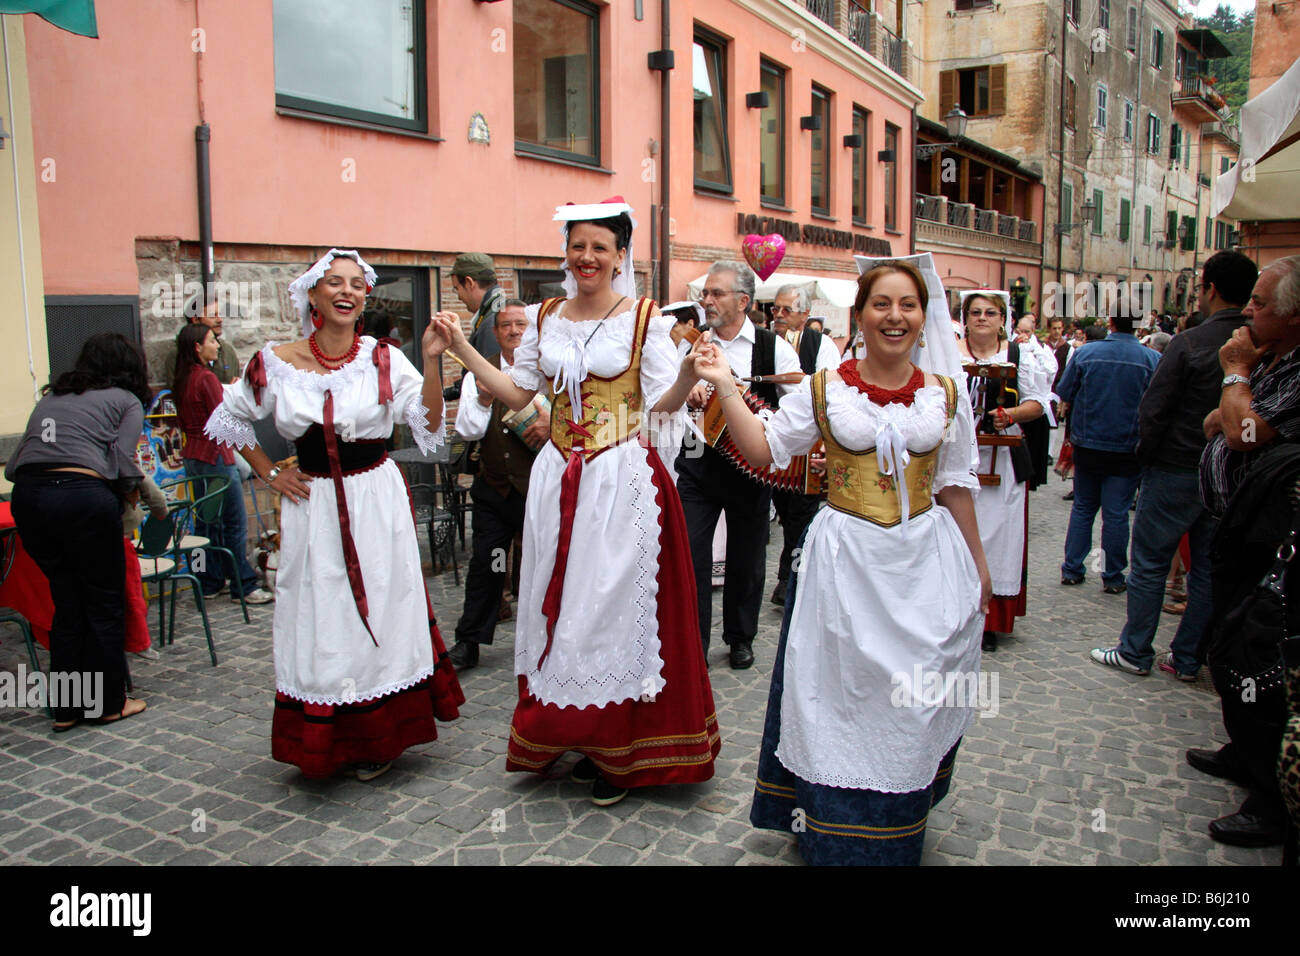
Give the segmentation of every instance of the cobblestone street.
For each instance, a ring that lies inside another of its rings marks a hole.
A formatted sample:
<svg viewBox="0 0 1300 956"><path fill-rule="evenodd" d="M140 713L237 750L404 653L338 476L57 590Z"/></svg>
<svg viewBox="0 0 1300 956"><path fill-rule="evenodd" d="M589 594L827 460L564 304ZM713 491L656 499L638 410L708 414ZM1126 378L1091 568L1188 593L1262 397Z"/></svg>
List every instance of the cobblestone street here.
<svg viewBox="0 0 1300 956"><path fill-rule="evenodd" d="M183 594L176 642L152 662L131 658L137 694L148 700L149 711L118 726L53 735L43 712L0 709L0 860L29 864L409 862L443 864L801 864L791 836L751 828L748 814L780 615L765 603L752 670L730 671L723 646L715 638L709 660L723 742L715 778L707 784L637 791L612 809L595 808L585 787L568 782L569 759L550 780L504 772L504 756L514 693L511 623L502 624L478 667L461 677L467 700L460 720L440 727L438 741L410 750L376 782L309 781L269 756L273 687L270 607L252 608L248 626L228 598L211 602L219 666L211 667L192 601ZM1126 599L1102 594L1095 574L1082 587L1060 588L1058 570L1069 504L1060 499L1067 486L1054 479L1031 497L1029 615L982 665L998 687L996 714L977 718L958 753L951 796L930 815L925 864L1277 864L1281 849L1247 850L1216 845L1205 833L1209 820L1236 810L1245 792L1186 766L1185 748L1217 746L1225 740L1216 699L1207 679L1189 687L1157 671L1142 679L1089 662L1089 648L1115 645ZM430 580L432 598L448 643L462 603L450 571ZM13 672L27 659L16 627L0 625L0 668ZM771 592L780 538L775 524L766 594ZM1165 649L1177 619L1165 616L1156 649Z"/></svg>

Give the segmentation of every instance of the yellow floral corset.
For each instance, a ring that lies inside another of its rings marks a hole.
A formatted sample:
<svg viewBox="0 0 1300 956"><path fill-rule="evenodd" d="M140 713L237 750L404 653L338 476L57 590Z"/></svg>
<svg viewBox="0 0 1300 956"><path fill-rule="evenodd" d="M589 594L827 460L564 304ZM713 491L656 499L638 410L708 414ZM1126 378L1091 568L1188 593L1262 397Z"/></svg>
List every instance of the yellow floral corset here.
<svg viewBox="0 0 1300 956"><path fill-rule="evenodd" d="M580 407L575 408L569 390L556 396L552 383L549 396L552 402L550 440L566 461L577 446L587 462L609 448L633 438L639 433L643 411L640 381L640 362L654 301L644 297L638 304L629 365L622 373L608 378L589 374L581 384ZM564 299L547 300L539 312L538 333L540 340L542 320Z"/></svg>
<svg viewBox="0 0 1300 956"><path fill-rule="evenodd" d="M826 484L829 506L886 528L898 525L902 519L901 501L896 484L897 477L884 474L880 468L875 448L852 451L841 446L832 434L826 412L825 385L825 370L814 374L812 385L814 413L826 447ZM909 499L909 518L915 518L929 510L933 503L933 485L940 445L925 452L912 453L903 473ZM956 391L952 379L938 375L945 392L948 420L952 419L956 409Z"/></svg>

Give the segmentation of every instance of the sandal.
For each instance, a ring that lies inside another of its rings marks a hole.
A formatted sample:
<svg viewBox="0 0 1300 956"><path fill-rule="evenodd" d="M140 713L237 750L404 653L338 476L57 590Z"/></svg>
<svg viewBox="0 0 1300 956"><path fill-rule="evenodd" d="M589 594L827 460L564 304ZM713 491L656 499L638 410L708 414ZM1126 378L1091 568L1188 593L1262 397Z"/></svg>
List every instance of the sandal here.
<svg viewBox="0 0 1300 956"><path fill-rule="evenodd" d="M127 698L122 710L114 715L107 715L88 720L90 723L101 726L115 723L143 712L147 709L147 705L144 701L132 698ZM141 705L134 709L129 708L133 702Z"/></svg>
<svg viewBox="0 0 1300 956"><path fill-rule="evenodd" d="M1182 615L1185 611L1187 605L1185 601L1170 601L1162 605L1162 612L1173 615Z"/></svg>
<svg viewBox="0 0 1300 956"><path fill-rule="evenodd" d="M69 731L80 725L83 721L83 718L77 718L70 721L56 722L52 726L53 733L64 733Z"/></svg>

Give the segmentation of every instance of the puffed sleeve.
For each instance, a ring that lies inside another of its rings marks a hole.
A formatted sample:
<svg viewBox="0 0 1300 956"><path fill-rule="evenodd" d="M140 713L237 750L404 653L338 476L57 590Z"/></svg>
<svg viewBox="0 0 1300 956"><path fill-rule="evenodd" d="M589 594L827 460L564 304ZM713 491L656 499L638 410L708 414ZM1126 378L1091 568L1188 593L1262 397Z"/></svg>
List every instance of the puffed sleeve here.
<svg viewBox="0 0 1300 956"><path fill-rule="evenodd" d="M537 316L541 305L533 304L524 309L528 324L519 346L515 349L513 365L505 372L518 388L530 391L537 391L543 379L539 368L539 336L537 322Z"/></svg>
<svg viewBox="0 0 1300 956"><path fill-rule="evenodd" d="M389 349L390 372L393 395L390 405L395 415L405 420L411 431L413 439L424 454L429 454L444 443L445 419L445 404L443 408L443 414L434 426L428 420L429 409L423 404L422 397L424 378L407 357L398 349L385 344L377 344L375 348L385 348Z"/></svg>
<svg viewBox="0 0 1300 956"><path fill-rule="evenodd" d="M665 465L671 470L684 439L687 425L684 406L669 412L649 413L676 381L681 362L679 347L673 343L670 333L675 323L674 316L660 315L651 318L642 355L640 376L643 401L643 414L648 415L647 424L651 440Z"/></svg>
<svg viewBox="0 0 1300 956"><path fill-rule="evenodd" d="M936 470L933 486L935 493L949 486L969 488L977 494L980 488L978 479L979 455L975 438L974 417L966 384L963 375L956 383L957 408L954 416L945 429L944 436L938 455Z"/></svg>
<svg viewBox="0 0 1300 956"><path fill-rule="evenodd" d="M466 373L463 380L454 429L464 439L473 441L483 438L490 423L492 411L491 406L484 407L478 400L479 393L473 373Z"/></svg>
<svg viewBox="0 0 1300 956"><path fill-rule="evenodd" d="M1045 410L1049 407L1052 380L1055 373L1054 368L1050 375L1042 359L1032 350L1021 348L1021 360L1017 375L1020 401L1032 400L1038 403Z"/></svg>
<svg viewBox="0 0 1300 956"><path fill-rule="evenodd" d="M239 378L232 384L224 385L222 401L211 414L204 428L205 435L216 442L237 449L254 447L257 443L252 423L267 418L274 413L275 393L268 383L267 361L280 361L271 352L272 346L268 344L250 359Z"/></svg>
<svg viewBox="0 0 1300 956"><path fill-rule="evenodd" d="M767 442L772 456L772 469L782 469L788 467L792 457L807 454L820 435L813 409L811 378L806 378L790 392L782 397L780 407L765 424Z"/></svg>

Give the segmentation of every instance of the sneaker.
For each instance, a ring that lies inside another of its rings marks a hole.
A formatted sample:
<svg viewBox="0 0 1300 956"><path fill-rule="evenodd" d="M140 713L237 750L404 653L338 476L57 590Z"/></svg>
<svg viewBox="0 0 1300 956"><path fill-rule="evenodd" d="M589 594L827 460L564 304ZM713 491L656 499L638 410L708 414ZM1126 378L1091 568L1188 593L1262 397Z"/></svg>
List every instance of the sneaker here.
<svg viewBox="0 0 1300 956"><path fill-rule="evenodd" d="M262 588L257 588L245 594L243 599L246 604L255 605L262 605L273 602L275 599L274 594ZM240 599L237 595L232 594L232 601L238 603Z"/></svg>
<svg viewBox="0 0 1300 956"><path fill-rule="evenodd" d="M392 765L392 761L380 764L376 763L361 763L356 765L354 769L355 776L358 781L365 782L375 779L388 771Z"/></svg>
<svg viewBox="0 0 1300 956"><path fill-rule="evenodd" d="M585 756L571 769L570 778L573 782L580 784L594 784L600 777L599 771L595 763Z"/></svg>
<svg viewBox="0 0 1300 956"><path fill-rule="evenodd" d="M1172 652L1163 655L1158 659L1157 666L1159 670L1176 678L1177 680L1188 683L1195 683L1198 678L1196 673L1186 673L1178 671L1173 662L1172 656Z"/></svg>
<svg viewBox="0 0 1300 956"><path fill-rule="evenodd" d="M1090 657L1094 662L1119 669L1125 672L1138 676L1147 676L1150 672L1149 668L1142 668L1130 662L1122 656L1118 648L1095 648L1090 653Z"/></svg>
<svg viewBox="0 0 1300 956"><path fill-rule="evenodd" d="M594 805L603 807L613 805L623 800L629 793L629 789L609 783L603 776L595 780L592 791L592 801Z"/></svg>

